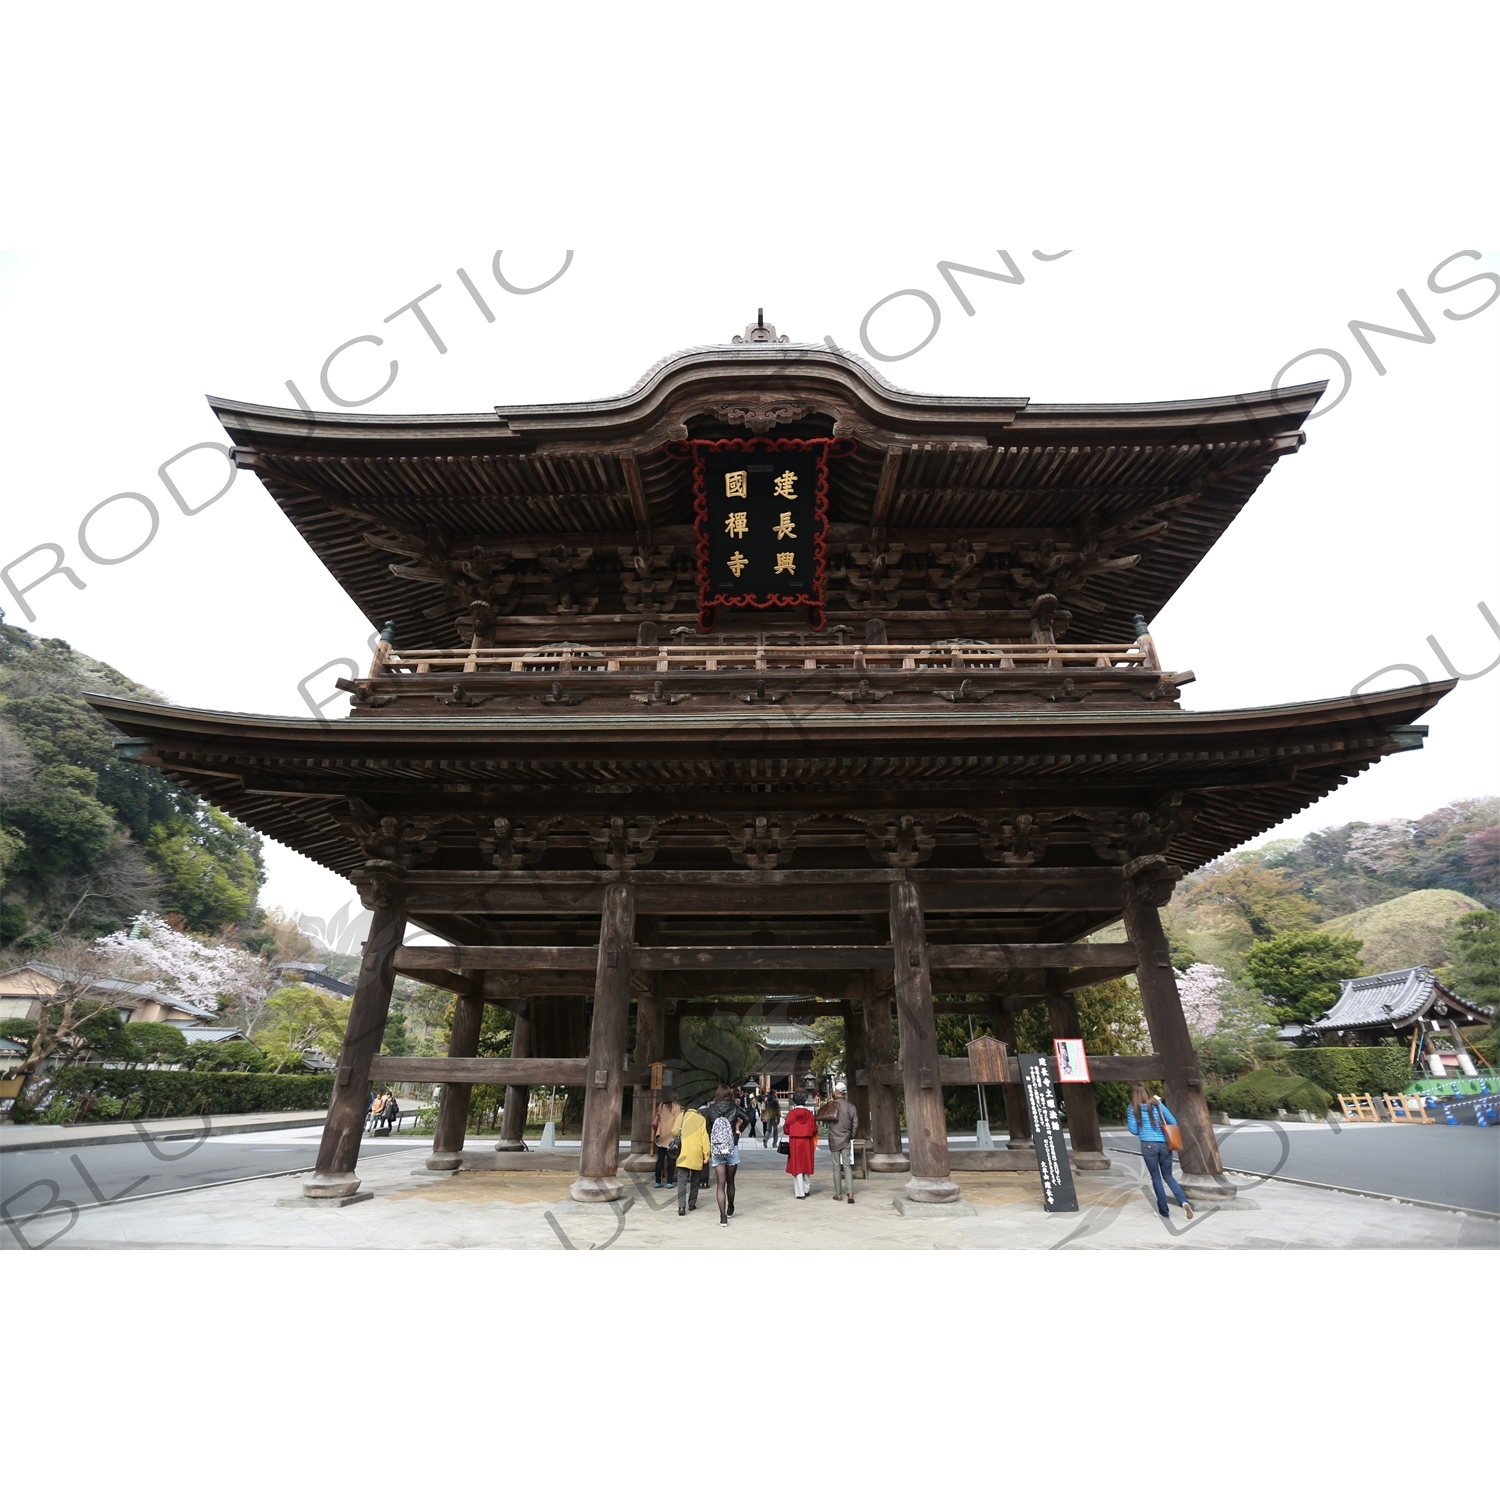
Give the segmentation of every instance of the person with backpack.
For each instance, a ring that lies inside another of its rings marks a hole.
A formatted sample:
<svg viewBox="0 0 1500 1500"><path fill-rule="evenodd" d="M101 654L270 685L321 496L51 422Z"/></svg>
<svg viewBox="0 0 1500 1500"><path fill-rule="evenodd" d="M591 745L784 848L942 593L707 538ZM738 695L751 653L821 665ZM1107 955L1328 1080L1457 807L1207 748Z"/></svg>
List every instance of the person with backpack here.
<svg viewBox="0 0 1500 1500"><path fill-rule="evenodd" d="M817 1123L812 1110L807 1107L806 1095L800 1092L792 1094L792 1107L787 1114L784 1127L786 1139L783 1145L788 1157L786 1172L794 1177L794 1198L804 1199L810 1195L810 1179L813 1174L817 1132Z"/></svg>
<svg viewBox="0 0 1500 1500"><path fill-rule="evenodd" d="M679 1217L696 1210L700 1181L700 1173L709 1159L710 1151L709 1133L703 1117L697 1108L689 1106L679 1117L675 1133L678 1145L677 1162L677 1196Z"/></svg>
<svg viewBox="0 0 1500 1500"><path fill-rule="evenodd" d="M1176 1201L1190 1220L1195 1213L1172 1173L1172 1145L1168 1135L1177 1135L1177 1122L1167 1106L1142 1083L1134 1083L1131 1090L1131 1103L1127 1111L1127 1125L1130 1133L1139 1137L1142 1156L1154 1187L1159 1215L1165 1219L1171 1219L1163 1181L1169 1186Z"/></svg>
<svg viewBox="0 0 1500 1500"><path fill-rule="evenodd" d="M760 1113L762 1124L762 1149L773 1149L777 1147L780 1132L781 1116L780 1106L774 1092L768 1092L763 1101Z"/></svg>
<svg viewBox="0 0 1500 1500"><path fill-rule="evenodd" d="M735 1210L735 1175L740 1164L739 1137L747 1116L737 1101L735 1090L726 1084L717 1089L715 1099L703 1113L709 1127L711 1150L710 1159L716 1174L716 1195L721 1225L726 1227Z"/></svg>

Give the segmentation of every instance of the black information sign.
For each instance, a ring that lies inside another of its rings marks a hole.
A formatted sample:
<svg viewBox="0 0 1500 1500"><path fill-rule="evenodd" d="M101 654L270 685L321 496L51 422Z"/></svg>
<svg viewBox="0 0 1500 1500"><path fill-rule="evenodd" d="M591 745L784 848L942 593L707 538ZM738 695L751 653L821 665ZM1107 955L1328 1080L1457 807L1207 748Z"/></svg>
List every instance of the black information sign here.
<svg viewBox="0 0 1500 1500"><path fill-rule="evenodd" d="M1032 1123L1033 1139L1044 1195L1044 1207L1047 1212L1077 1212L1078 1204L1064 1134L1060 1121L1057 1093L1050 1058L1036 1054L1022 1054L1019 1059L1023 1086Z"/></svg>
<svg viewBox="0 0 1500 1500"><path fill-rule="evenodd" d="M693 459L700 627L712 630L718 608L779 609L805 607L812 630L823 628L829 456L852 447L846 440L750 438L668 444L672 456Z"/></svg>

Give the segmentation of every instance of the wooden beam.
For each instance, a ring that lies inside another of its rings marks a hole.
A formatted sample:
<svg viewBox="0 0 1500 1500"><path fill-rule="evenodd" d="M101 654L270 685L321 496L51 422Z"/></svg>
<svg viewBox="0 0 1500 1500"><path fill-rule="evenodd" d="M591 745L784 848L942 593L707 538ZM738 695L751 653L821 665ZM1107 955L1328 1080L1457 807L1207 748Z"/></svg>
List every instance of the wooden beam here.
<svg viewBox="0 0 1500 1500"><path fill-rule="evenodd" d="M907 874L921 892L925 910L994 914L1090 911L1112 916L1124 907L1123 881L1117 869L1062 866L1038 869L814 870L637 870L631 875L639 913L692 916L885 914L894 877ZM533 871L413 871L407 877L408 909L414 916L470 913L500 918L597 914L614 872L585 870Z"/></svg>
<svg viewBox="0 0 1500 1500"><path fill-rule="evenodd" d="M872 509L870 528L872 544L878 548L883 542L883 535L888 515L896 493L903 452L899 445L893 444L887 447Z"/></svg>
<svg viewBox="0 0 1500 1500"><path fill-rule="evenodd" d="M649 547L651 543L651 525L642 482L634 450L624 449L617 454L625 480L633 518L637 527L637 541Z"/></svg>
<svg viewBox="0 0 1500 1500"><path fill-rule="evenodd" d="M598 945L576 946L518 946L511 947L498 946L406 946L397 951L397 971L421 969L440 972L452 969L515 972L596 971Z"/></svg>
<svg viewBox="0 0 1500 1500"><path fill-rule="evenodd" d="M1135 948L1127 943L1100 944L1017 943L1013 944L931 944L928 950L933 970L978 969L992 970L1003 969L1026 970L1116 968L1123 966L1129 971L1136 966Z"/></svg>
<svg viewBox="0 0 1500 1500"><path fill-rule="evenodd" d="M424 1083L461 1083L497 1086L525 1085L582 1086L586 1084L589 1067L588 1058L464 1058L382 1056L374 1058L370 1076L373 1080ZM629 1064L622 1071L622 1082L628 1085L649 1084L649 1068Z"/></svg>
<svg viewBox="0 0 1500 1500"><path fill-rule="evenodd" d="M1162 1078L1162 1057L1158 1054L1142 1055L1090 1055L1088 1060L1092 1080L1098 1082L1154 1081ZM939 1059L940 1080L943 1086L973 1085L968 1057L945 1057ZM901 1084L901 1072L899 1062L872 1067L869 1076L869 1082L890 1086ZM1020 1083L1019 1063L1013 1055L1008 1061L1010 1083Z"/></svg>
<svg viewBox="0 0 1500 1500"><path fill-rule="evenodd" d="M423 984L448 990L459 996L470 997L477 993L476 983L466 976L441 967L428 967L402 963L398 960L394 971L399 975ZM421 952L424 950L407 948L397 952Z"/></svg>

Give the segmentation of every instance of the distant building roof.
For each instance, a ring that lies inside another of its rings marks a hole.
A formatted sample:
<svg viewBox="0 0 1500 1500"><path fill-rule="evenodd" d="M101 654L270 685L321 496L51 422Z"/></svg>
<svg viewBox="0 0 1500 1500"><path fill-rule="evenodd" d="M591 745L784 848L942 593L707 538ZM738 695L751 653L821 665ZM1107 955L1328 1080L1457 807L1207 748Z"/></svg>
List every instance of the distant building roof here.
<svg viewBox="0 0 1500 1500"><path fill-rule="evenodd" d="M304 962L288 962L275 965L277 972L284 976L295 975L303 982L320 987L345 996L353 996L356 986L327 973L324 965Z"/></svg>
<svg viewBox="0 0 1500 1500"><path fill-rule="evenodd" d="M142 1004L155 1003L195 1017L213 1018L218 1014L213 1009L196 1004L146 982L117 979L105 979L95 982L93 988L106 994ZM0 973L0 984L13 976L23 974L29 970L60 984L68 978L67 972L60 967L42 962L34 961Z"/></svg>
<svg viewBox="0 0 1500 1500"><path fill-rule="evenodd" d="M763 1026L763 1044L765 1048L799 1048L818 1045L821 1039L817 1033L807 1026L791 1022L774 1022Z"/></svg>
<svg viewBox="0 0 1500 1500"><path fill-rule="evenodd" d="M241 1029L230 1026L215 1027L211 1026L194 1025L181 1027L184 1038L190 1043L194 1042L217 1043L231 1041L248 1040Z"/></svg>
<svg viewBox="0 0 1500 1500"><path fill-rule="evenodd" d="M1412 1024L1433 1010L1443 1018L1463 1023L1484 1022L1488 1013L1466 1003L1441 984L1426 965L1344 981L1339 999L1325 1015L1311 1024L1319 1032L1333 1032Z"/></svg>

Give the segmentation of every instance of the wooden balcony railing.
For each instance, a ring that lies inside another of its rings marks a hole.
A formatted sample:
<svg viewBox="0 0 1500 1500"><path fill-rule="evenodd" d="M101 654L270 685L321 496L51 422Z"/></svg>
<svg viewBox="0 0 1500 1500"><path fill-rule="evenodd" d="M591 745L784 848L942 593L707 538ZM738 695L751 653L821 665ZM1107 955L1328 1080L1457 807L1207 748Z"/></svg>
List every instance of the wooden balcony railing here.
<svg viewBox="0 0 1500 1500"><path fill-rule="evenodd" d="M1034 643L919 646L904 645L681 645L642 647L566 646L491 648L399 652L381 641L371 666L370 677L488 673L624 672L646 675L673 672L744 672L841 670L854 672L943 670L976 671L1036 670L1059 671L1134 669L1157 673L1161 669L1149 636L1130 644L1068 644Z"/></svg>
<svg viewBox="0 0 1500 1500"><path fill-rule="evenodd" d="M685 641L658 645L588 645L566 642L543 645L398 651L387 639L379 643L367 677L358 683L340 679L360 712L471 709L500 700L544 703L550 708L619 699L656 709L694 700L702 708L717 696L759 703L833 698L852 705L940 700L963 705L1033 699L1058 707L1172 707L1192 672L1164 673L1150 635L1143 634L1131 643L1091 643L950 641L928 645Z"/></svg>

